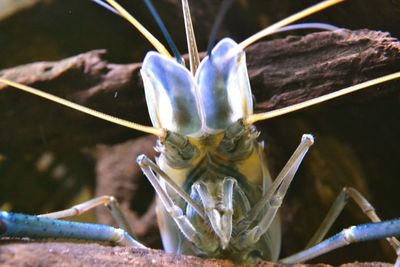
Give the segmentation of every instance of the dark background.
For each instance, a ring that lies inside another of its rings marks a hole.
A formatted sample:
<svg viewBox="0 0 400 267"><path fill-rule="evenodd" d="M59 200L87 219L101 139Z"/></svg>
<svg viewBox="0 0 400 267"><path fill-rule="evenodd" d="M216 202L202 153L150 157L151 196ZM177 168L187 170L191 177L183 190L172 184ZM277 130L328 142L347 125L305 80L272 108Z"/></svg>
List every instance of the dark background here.
<svg viewBox="0 0 400 267"><path fill-rule="evenodd" d="M356 187L376 206L379 214L384 218L397 218L400 214L397 194L400 187L398 171L400 156L399 97L390 99L375 99L323 105L261 123L256 126L263 131L261 138L266 141L272 171L275 175L286 161L299 142L303 133L315 134L316 142L306 159L290 190L282 212L283 223L290 222L283 227L283 255L301 249L342 187L348 185ZM0 100L8 103L7 110L0 107L0 207L10 207L15 212L38 213L60 209L95 194L95 162L89 152L98 144L116 145L141 135L94 119L77 116L78 121L64 121L67 134L60 129L53 130L52 125L64 114L72 111L19 92ZM63 1L48 0L44 1L32 1L32 5L2 18L0 22L0 69L8 68L29 62L58 60L94 49L107 49L107 60L114 63L140 62L151 47L131 26L121 19L89 1L75 0ZM349 29L367 29L389 31L395 38L400 36L400 2L387 0L380 1L350 0L303 21L326 22ZM237 1L228 13L219 36L229 36L239 42L264 27L318 1L277 1ZM336 264L348 261L394 260L394 254L384 242L369 242L339 250L315 261ZM217 10L216 0L191 1L194 25L200 50L206 50L209 33ZM154 1L180 50L185 53L186 49L182 16L177 0ZM141 0L121 1L125 7L152 32L159 37L159 32ZM367 221L354 205L349 205L331 234L345 227ZM38 171L38 161L50 153L55 157L54 169ZM37 114L28 114L24 111L28 105L41 105L45 111ZM149 119L138 114L125 114L124 117L150 125ZM107 108L118 115L118 103Z"/></svg>

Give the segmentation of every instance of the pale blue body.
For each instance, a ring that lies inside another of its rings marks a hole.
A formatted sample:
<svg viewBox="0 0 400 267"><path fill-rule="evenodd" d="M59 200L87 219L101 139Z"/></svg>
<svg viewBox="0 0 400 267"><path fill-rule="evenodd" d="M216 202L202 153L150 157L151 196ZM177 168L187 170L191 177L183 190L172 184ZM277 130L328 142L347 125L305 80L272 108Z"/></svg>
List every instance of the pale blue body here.
<svg viewBox="0 0 400 267"><path fill-rule="evenodd" d="M192 186L196 184L204 184L208 189L212 198L219 204L223 180L227 177L233 178L243 192L243 197L235 189L233 193L233 203L232 238L227 248L222 249L219 238L215 233L212 225L196 214L187 203L181 200L172 190L168 191L174 198L203 239L204 246L195 246L184 237L164 208L160 201L157 206L157 214L164 247L169 252L197 255L207 257L227 257L239 262L254 262L260 259L277 260L280 248L280 232L278 216L264 237L250 248L240 247L243 232L254 224L246 225L246 215L268 189L271 183L271 178L267 170L262 145L256 141L256 130L238 125L239 130L228 130L235 127L241 119L253 112L252 98L244 53L233 40L227 38L220 41L211 52L200 64L194 77L185 67L172 60L151 51L145 58L141 72L143 77L150 116L155 127L162 127L187 139L188 145L197 152L187 156L183 152L161 142L159 149L162 152L156 163L200 205L204 204ZM231 131L232 136L227 136L227 131Z"/></svg>

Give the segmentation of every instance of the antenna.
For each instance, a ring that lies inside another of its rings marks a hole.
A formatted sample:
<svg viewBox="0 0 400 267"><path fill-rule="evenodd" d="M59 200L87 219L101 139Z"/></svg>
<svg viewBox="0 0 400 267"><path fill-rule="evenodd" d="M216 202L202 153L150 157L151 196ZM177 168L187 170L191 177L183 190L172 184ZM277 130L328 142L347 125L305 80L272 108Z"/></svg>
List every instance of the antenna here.
<svg viewBox="0 0 400 267"><path fill-rule="evenodd" d="M317 29L321 30L330 31L338 30L339 28L333 25L325 23L300 23L298 24L294 24L280 28L276 30L272 33L270 34L273 34L281 32L296 30L300 30Z"/></svg>
<svg viewBox="0 0 400 267"><path fill-rule="evenodd" d="M6 79L0 78L0 82L1 82L15 88L38 96L60 104L70 108L90 115L125 127L147 133L155 135L161 138L166 137L166 133L165 129L146 126L125 120L97 111L75 103L59 97L53 95L25 85L11 81Z"/></svg>
<svg viewBox="0 0 400 267"><path fill-rule="evenodd" d="M400 78L400 71L392 74L384 76L361 83L327 94L316 98L293 105L279 109L274 110L263 113L249 115L247 118L244 118L244 124L252 124L258 121L266 120L272 118L276 117L295 111L327 101L341 96L361 90L381 83Z"/></svg>
<svg viewBox="0 0 400 267"><path fill-rule="evenodd" d="M280 21L275 23L268 27L251 36L239 44L239 48L243 49L257 41L262 38L273 33L278 29L301 19L315 13L325 9L333 5L343 2L345 0L326 0L297 13L294 14Z"/></svg>
<svg viewBox="0 0 400 267"><path fill-rule="evenodd" d="M207 49L207 53L210 57L211 59L211 51L216 41L217 33L220 28L222 21L226 14L228 10L231 6L234 1L235 0L224 0L221 4L217 15L215 20L211 31L208 45Z"/></svg>
<svg viewBox="0 0 400 267"><path fill-rule="evenodd" d="M91 0L95 3L107 9L112 12L121 16L136 28L153 46L159 53L164 55L168 57L172 57L171 55L162 43L157 39L138 21L127 11L120 5L115 1L113 0L104 0L107 2L105 2L101 0Z"/></svg>
<svg viewBox="0 0 400 267"><path fill-rule="evenodd" d="M178 62L181 63L183 62L182 56L180 54L177 48L164 24L151 1L149 0L144 0L145 3L148 9L152 15L167 42L169 47L173 53ZM119 12L110 5L102 0L90 0L113 13L125 19Z"/></svg>
<svg viewBox="0 0 400 267"><path fill-rule="evenodd" d="M146 5L153 17L161 31L168 44L169 47L172 51L178 63L183 64L183 58L179 52L170 34L154 6L151 0L144 0L144 1Z"/></svg>

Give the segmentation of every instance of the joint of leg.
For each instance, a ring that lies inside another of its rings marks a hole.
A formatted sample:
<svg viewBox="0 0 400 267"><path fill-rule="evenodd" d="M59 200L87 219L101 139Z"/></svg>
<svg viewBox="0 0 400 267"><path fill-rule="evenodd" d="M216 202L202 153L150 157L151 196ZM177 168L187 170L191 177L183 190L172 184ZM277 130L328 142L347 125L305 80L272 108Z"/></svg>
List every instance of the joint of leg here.
<svg viewBox="0 0 400 267"><path fill-rule="evenodd" d="M106 197L106 201L105 206L110 210L111 210L118 205L118 202L115 197L111 196L104 196Z"/></svg>
<svg viewBox="0 0 400 267"><path fill-rule="evenodd" d="M354 226L347 228L342 231L343 235L343 239L346 243L347 245L353 242L354 238L353 233L353 229L354 231L355 226Z"/></svg>
<svg viewBox="0 0 400 267"><path fill-rule="evenodd" d="M78 216L82 214L81 209L78 207L73 207L74 212L75 216Z"/></svg>
<svg viewBox="0 0 400 267"><path fill-rule="evenodd" d="M177 207L179 206L174 205L174 207L173 205L169 211L170 215L174 218L177 218L183 216L183 212L182 212L181 208Z"/></svg>
<svg viewBox="0 0 400 267"><path fill-rule="evenodd" d="M118 203L118 202L114 196L105 196L106 201L105 204L108 205L114 205Z"/></svg>
<svg viewBox="0 0 400 267"><path fill-rule="evenodd" d="M145 167L148 165L146 164L148 159L146 155L142 154L140 155L136 158L136 160L137 164L141 167Z"/></svg>
<svg viewBox="0 0 400 267"><path fill-rule="evenodd" d="M235 178L228 176L229 177L225 177L223 181L223 184L229 183L233 183L233 185L237 185L237 180Z"/></svg>
<svg viewBox="0 0 400 267"><path fill-rule="evenodd" d="M282 205L283 197L273 196L275 197L272 197L269 203L271 207L278 207Z"/></svg>
<svg viewBox="0 0 400 267"><path fill-rule="evenodd" d="M310 146L314 143L314 137L310 134L303 134L302 139L301 141L303 142L307 142L307 145Z"/></svg>
<svg viewBox="0 0 400 267"><path fill-rule="evenodd" d="M125 238L125 230L119 228L115 229L115 230L113 238L113 241L117 243L122 243Z"/></svg>
<svg viewBox="0 0 400 267"><path fill-rule="evenodd" d="M346 187L342 190L344 190L347 196L352 198L360 207L365 214L370 215L375 215L375 209L358 191L354 188L350 187Z"/></svg>

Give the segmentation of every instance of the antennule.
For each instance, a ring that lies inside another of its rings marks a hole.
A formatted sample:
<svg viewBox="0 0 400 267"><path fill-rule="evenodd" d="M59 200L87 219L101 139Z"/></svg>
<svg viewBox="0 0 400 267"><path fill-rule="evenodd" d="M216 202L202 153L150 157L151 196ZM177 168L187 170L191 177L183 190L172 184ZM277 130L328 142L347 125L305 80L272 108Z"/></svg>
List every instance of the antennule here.
<svg viewBox="0 0 400 267"><path fill-rule="evenodd" d="M161 138L165 137L166 133L165 129L146 126L115 117L92 109L83 106L59 97L53 95L39 90L28 86L11 81L6 79L0 78L0 82L1 82L15 88L41 97L68 107L76 110L107 121L132 129L151 134L155 135Z"/></svg>
<svg viewBox="0 0 400 267"><path fill-rule="evenodd" d="M163 35L168 44L168 45L175 57L178 63L183 64L183 60L182 56L179 52L170 34L157 11L154 6L151 0L144 0L145 3L148 9L152 15Z"/></svg>
<svg viewBox="0 0 400 267"><path fill-rule="evenodd" d="M280 21L275 23L268 27L251 36L239 44L239 48L243 49L257 41L262 38L273 33L278 29L299 20L310 15L327 8L333 5L343 2L345 0L326 0L297 13L294 14Z"/></svg>
<svg viewBox="0 0 400 267"><path fill-rule="evenodd" d="M105 8L111 12L119 16L122 16L117 12L119 11L117 11L108 4L104 2L102 1L104 0L93 0L91 1L99 5L104 8Z"/></svg>
<svg viewBox="0 0 400 267"><path fill-rule="evenodd" d="M374 79L355 85L321 96L316 98L293 105L279 109L263 113L253 114L244 119L244 124L248 125L254 123L258 121L266 120L271 118L276 117L295 111L314 105L336 98L350 93L364 89L368 87L382 83L388 81L400 78L400 71L392 74L384 76Z"/></svg>
<svg viewBox="0 0 400 267"><path fill-rule="evenodd" d="M220 28L222 22L228 10L231 6L232 5L234 0L224 0L221 4L213 26L210 34L209 41L207 48L207 53L211 58L211 52L214 45L216 41L218 31Z"/></svg>
<svg viewBox="0 0 400 267"><path fill-rule="evenodd" d="M139 22L128 12L120 5L115 1L113 0L105 0L108 4L112 6L119 14L129 22L147 39L156 49L159 53L165 55L169 57L173 57L171 55L162 43L157 39Z"/></svg>

